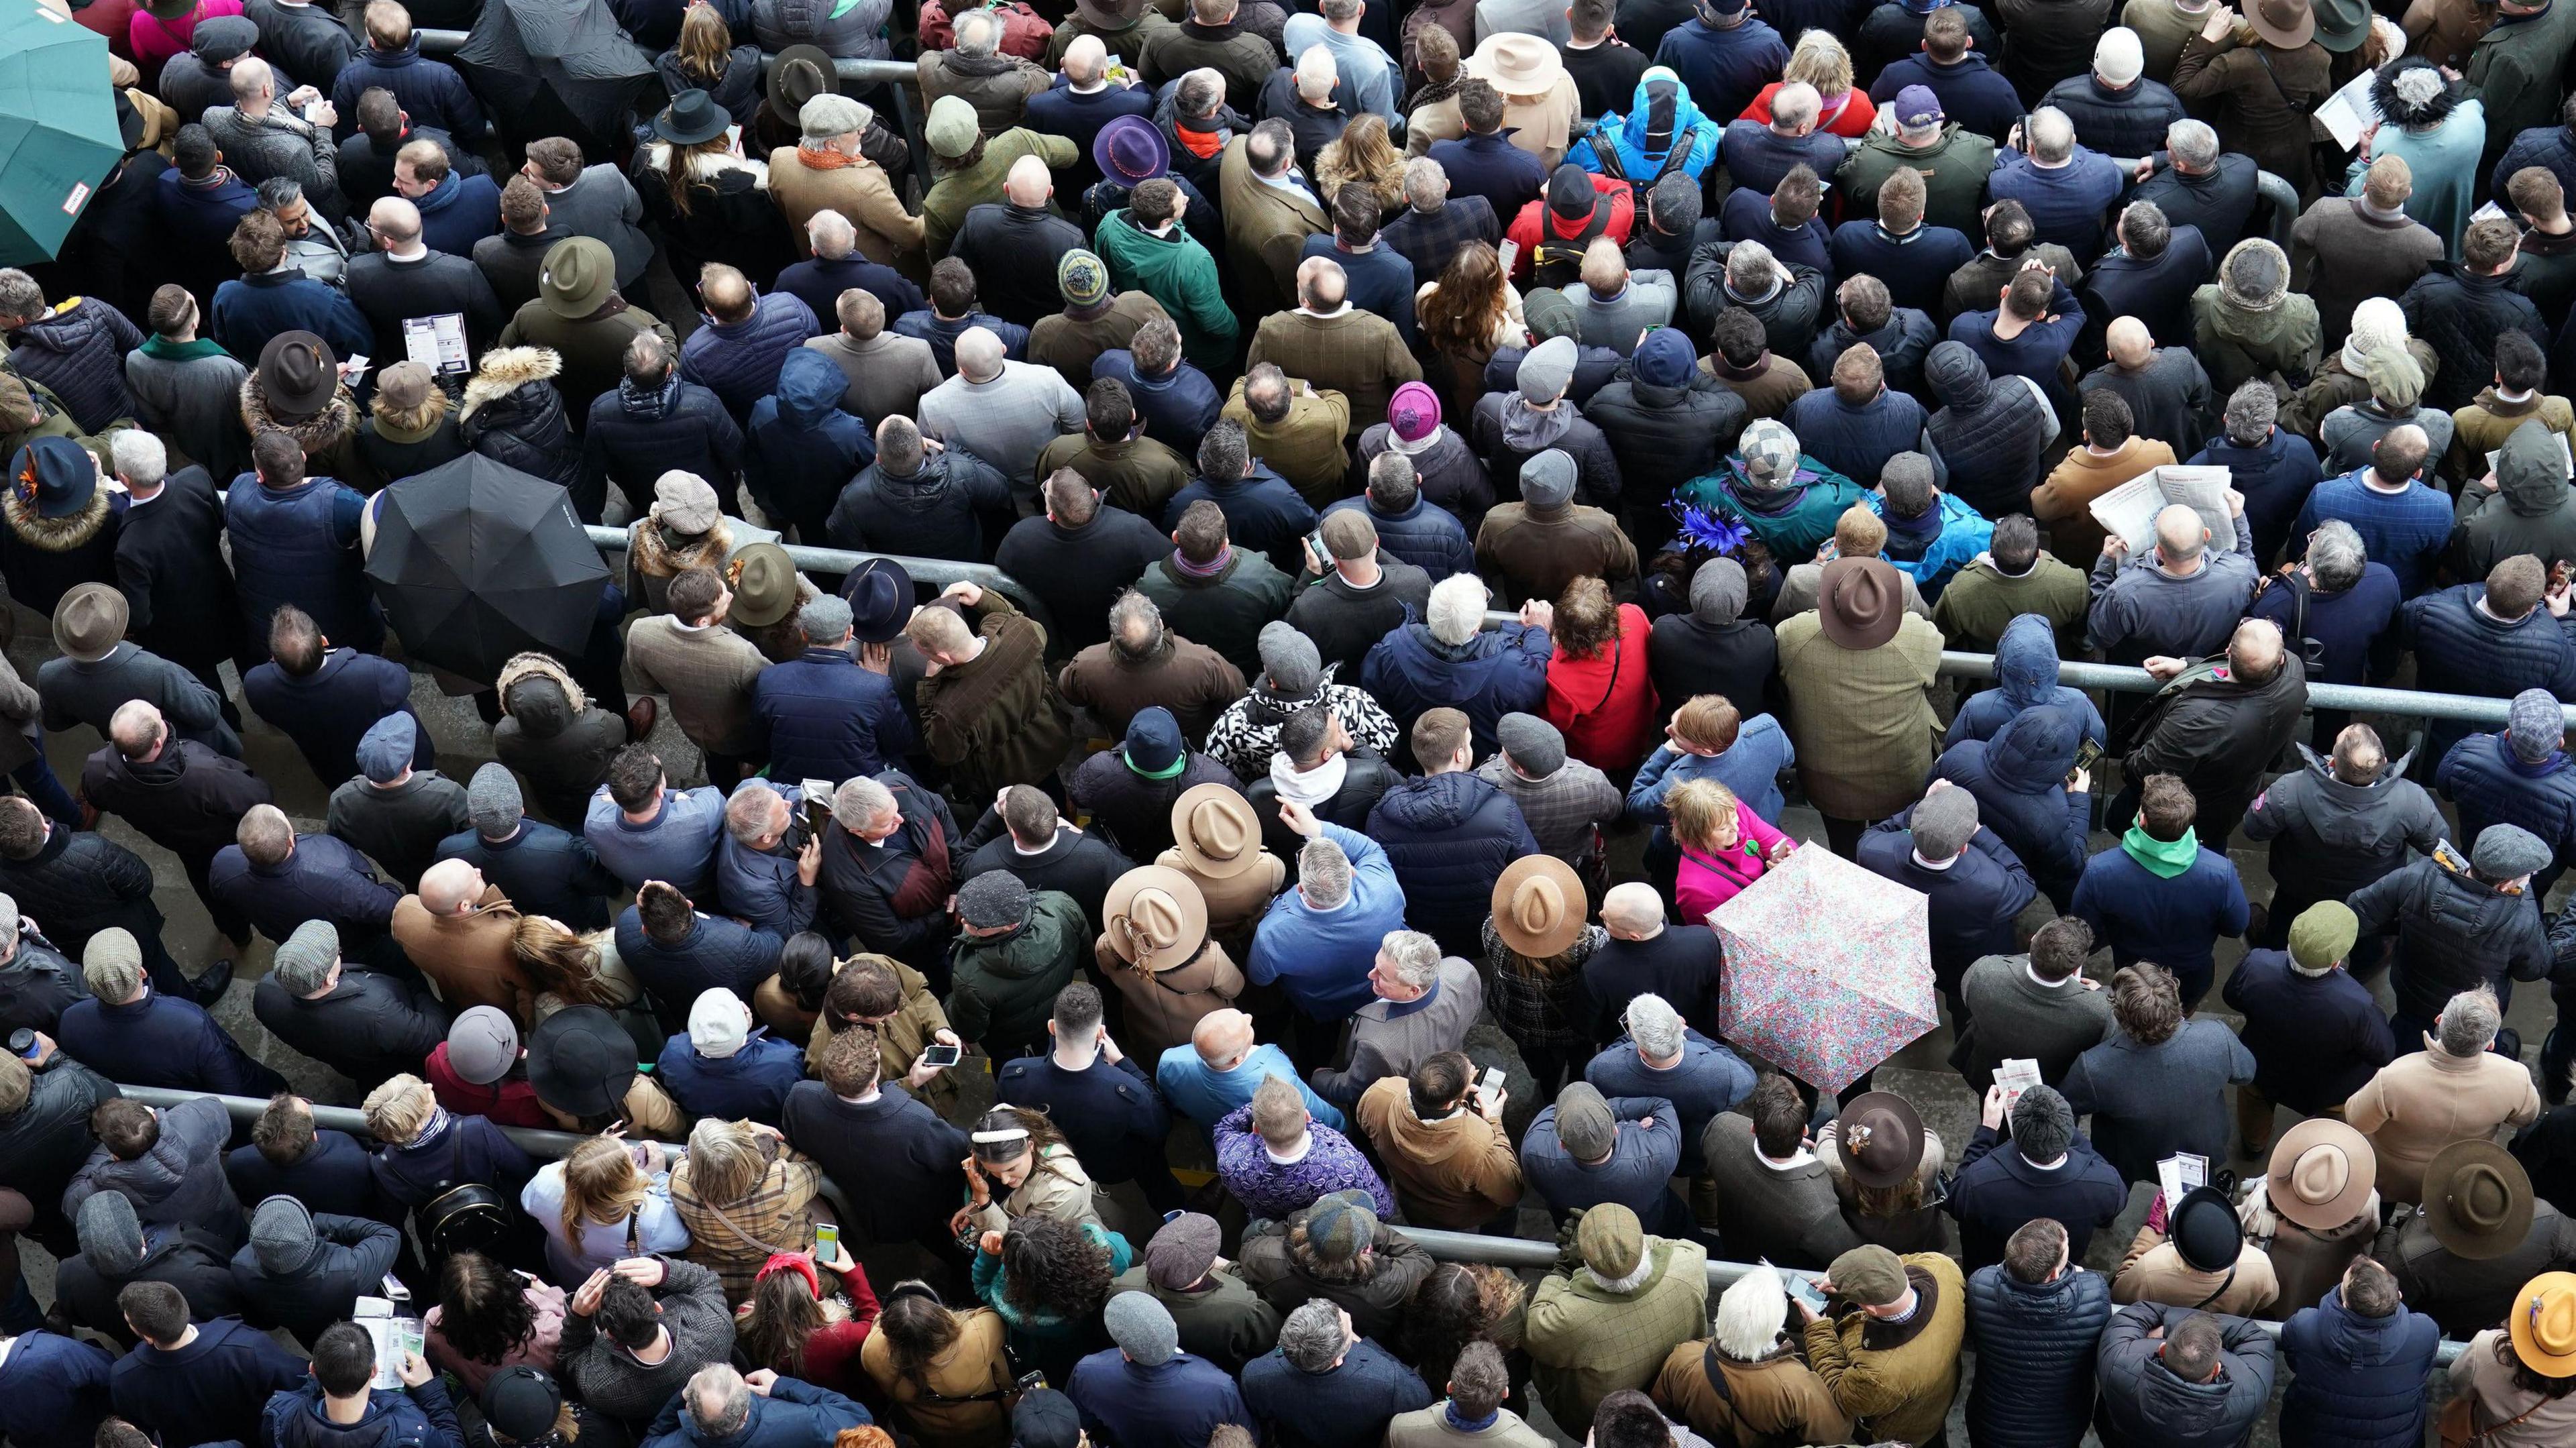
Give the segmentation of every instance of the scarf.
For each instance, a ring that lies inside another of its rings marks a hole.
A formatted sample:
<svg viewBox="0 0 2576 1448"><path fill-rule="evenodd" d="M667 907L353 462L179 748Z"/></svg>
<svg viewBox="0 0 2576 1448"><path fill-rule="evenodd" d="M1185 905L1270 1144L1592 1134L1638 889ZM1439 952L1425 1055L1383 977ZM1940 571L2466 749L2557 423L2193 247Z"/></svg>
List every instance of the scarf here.
<svg viewBox="0 0 2576 1448"><path fill-rule="evenodd" d="M410 1142L406 1143L406 1149L415 1150L422 1148L446 1130L451 1120L450 1113L442 1106L434 1106L433 1111L421 1130Z"/></svg>
<svg viewBox="0 0 2576 1448"><path fill-rule="evenodd" d="M1342 786L1347 772L1347 755L1337 754L1312 770L1299 772L1284 751L1273 754L1270 776L1280 798L1312 807L1333 798Z"/></svg>
<svg viewBox="0 0 2576 1448"><path fill-rule="evenodd" d="M1177 550L1170 556L1173 569L1185 576L1202 578L1213 577L1222 571L1232 560L1232 550L1230 543L1205 565L1193 564Z"/></svg>
<svg viewBox="0 0 2576 1448"><path fill-rule="evenodd" d="M1469 1419L1459 1414L1454 1399L1444 1404L1444 1414L1447 1424L1454 1430L1461 1433L1481 1433L1493 1427L1499 1420L1499 1408L1479 1418Z"/></svg>
<svg viewBox="0 0 2576 1448"><path fill-rule="evenodd" d="M1183 147L1200 160L1212 159L1222 150L1227 140L1227 129L1221 124L1212 124L1204 130L1195 126L1187 119L1175 119L1173 134Z"/></svg>
<svg viewBox="0 0 2576 1448"><path fill-rule="evenodd" d="M2179 839L2169 842L2156 840L2139 825L2133 825L2121 839L2121 847L2128 855L2153 874L2162 879L2173 879L2188 870L2197 859L2198 847L2195 828L2188 827Z"/></svg>
<svg viewBox="0 0 2576 1448"><path fill-rule="evenodd" d="M1405 108L1407 115L1424 107L1447 101L1459 94L1466 76L1463 68L1447 81L1436 82L1426 79L1416 90L1406 103Z"/></svg>
<svg viewBox="0 0 2576 1448"><path fill-rule="evenodd" d="M823 171L835 170L863 164L867 158L863 155L854 156L835 150L816 150L799 146L795 154L800 164L806 168Z"/></svg>
<svg viewBox="0 0 2576 1448"><path fill-rule="evenodd" d="M630 416L645 421L659 420L666 416L676 400L681 380L678 368L674 367L660 387L649 389L638 384L633 378L621 376L617 386L622 410Z"/></svg>
<svg viewBox="0 0 2576 1448"><path fill-rule="evenodd" d="M160 360L179 362L230 355L221 346L208 339L195 339L184 343L172 342L158 335L147 337L140 350L144 355Z"/></svg>

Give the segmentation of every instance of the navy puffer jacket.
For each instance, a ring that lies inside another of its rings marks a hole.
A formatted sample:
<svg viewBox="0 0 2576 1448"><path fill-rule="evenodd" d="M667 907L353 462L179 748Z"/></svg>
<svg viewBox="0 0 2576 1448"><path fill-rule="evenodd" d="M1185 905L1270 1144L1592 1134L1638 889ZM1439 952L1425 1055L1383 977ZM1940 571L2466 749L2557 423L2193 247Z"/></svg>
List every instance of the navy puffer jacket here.
<svg viewBox="0 0 2576 1448"><path fill-rule="evenodd" d="M2527 688L2544 688L2563 702L2576 701L2576 647L2561 622L2540 607L2507 624L2478 609L2486 588L2482 581L2426 593L2403 603L2399 615L2400 636L2418 660L2418 689L2507 699ZM2429 720L2423 758L2438 761L2470 730L2459 721Z"/></svg>
<svg viewBox="0 0 2576 1448"><path fill-rule="evenodd" d="M2033 1286L2012 1278L2001 1263L1973 1272L1967 1284L1969 1334L1980 1363L2012 1364L2011 1372L1979 1372L1972 1383L1967 1412L1970 1436L1979 1448L2062 1448L2081 1439L2094 1401L2094 1345L2113 1312L2107 1278L2098 1273L2071 1269L2054 1281Z"/></svg>
<svg viewBox="0 0 2576 1448"><path fill-rule="evenodd" d="M1924 383L1942 405L1928 420L1925 431L1938 461L1946 470L1949 489L1990 519L2029 510L2029 494L2042 475L2041 460L2059 430L2053 409L2037 388L2009 378L1995 386L1984 361L1963 343L1945 340L1933 347L1925 360Z"/></svg>
<svg viewBox="0 0 2576 1448"><path fill-rule="evenodd" d="M2500 823L2516 825L2542 840L2559 860L2576 856L2576 763L2564 750L2554 750L2538 764L2525 764L2513 754L2503 733L2473 735L2460 741L2443 757L2434 779L2440 795L2457 803L2461 838L2473 840L2488 826Z"/></svg>
<svg viewBox="0 0 2576 1448"><path fill-rule="evenodd" d="M2083 722L2085 737L2099 744L2106 740L2106 725L2090 699L2081 690L2059 685L2060 663L2054 632L2045 616L2024 613L2012 619L1996 644L1995 663L1998 687L1980 692L1962 703L1944 739L1945 747L1972 740L1990 739L2019 713L2046 703L2075 711Z"/></svg>
<svg viewBox="0 0 2576 1448"><path fill-rule="evenodd" d="M2365 1318L2344 1307L2337 1286L2316 1305L2300 1309L2282 1327L2281 1346L2290 1374L2279 1423L2282 1448L2413 1448L2423 1442L2426 1401L2422 1383L2431 1370L2442 1332L2435 1320L2399 1305L2387 1318Z"/></svg>
<svg viewBox="0 0 2576 1448"><path fill-rule="evenodd" d="M2065 909L2087 860L2089 797L2063 787L2083 736L2083 726L2069 709L2045 703L2016 714L1991 740L1962 743L1942 752L1931 774L1967 789L1978 801L1981 822L1996 833L2027 866L2034 881Z"/></svg>
<svg viewBox="0 0 2576 1448"><path fill-rule="evenodd" d="M1494 784L1463 770L1408 781L1384 793L1368 817L1367 835L1385 848L1403 892L1407 925L1437 937L1445 953L1478 959L1482 921L1490 914L1494 883L1512 861L1539 850L1518 806Z"/></svg>
<svg viewBox="0 0 2576 1448"><path fill-rule="evenodd" d="M2166 128L2173 122L2185 118L2184 106L2169 85L2144 77L2126 87L2114 89L2089 72L2058 81L2047 93L2043 104L2058 108L2069 117L2080 145L2108 156L2131 159L2149 156L2164 149Z"/></svg>
<svg viewBox="0 0 2576 1448"><path fill-rule="evenodd" d="M2525 894L2506 894L2475 876L2463 856L2447 847L2431 857L2417 860L2355 893L2349 901L2364 935L2394 931L2398 942L2390 982L2399 1016L2431 1023L2453 995L2487 984L2509 1007L2512 982L2542 980L2553 960L2540 915Z"/></svg>
<svg viewBox="0 0 2576 1448"><path fill-rule="evenodd" d="M127 385L124 361L126 353L143 345L143 334L121 312L97 298L81 298L10 333L8 369L51 389L83 432L102 433L111 422L134 417L137 405Z"/></svg>

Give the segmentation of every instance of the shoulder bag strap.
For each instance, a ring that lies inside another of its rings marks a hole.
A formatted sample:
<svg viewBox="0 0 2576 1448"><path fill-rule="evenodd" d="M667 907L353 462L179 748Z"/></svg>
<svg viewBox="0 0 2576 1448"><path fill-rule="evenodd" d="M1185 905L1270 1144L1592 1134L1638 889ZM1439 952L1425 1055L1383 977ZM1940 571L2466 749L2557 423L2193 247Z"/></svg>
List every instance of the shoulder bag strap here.
<svg viewBox="0 0 2576 1448"><path fill-rule="evenodd" d="M2238 1268L2232 1265L2225 1277L2216 1289L2193 1305L2191 1311L2205 1309L2222 1297L2232 1286L2238 1274Z"/></svg>
<svg viewBox="0 0 2576 1448"><path fill-rule="evenodd" d="M1623 662L1624 648L1624 634L1613 633L1613 667L1601 697L1589 712L1597 712L1606 707L1615 692Z"/></svg>

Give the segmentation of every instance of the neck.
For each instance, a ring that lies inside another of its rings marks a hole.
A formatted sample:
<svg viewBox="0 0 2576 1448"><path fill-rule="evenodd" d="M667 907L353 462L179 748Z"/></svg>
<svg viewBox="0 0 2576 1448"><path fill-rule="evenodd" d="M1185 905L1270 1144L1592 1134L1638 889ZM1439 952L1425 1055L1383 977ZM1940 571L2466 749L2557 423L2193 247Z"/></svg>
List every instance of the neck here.
<svg viewBox="0 0 2576 1448"><path fill-rule="evenodd" d="M1356 587L1371 587L1378 583L1382 575L1382 570L1373 557L1337 561L1336 568L1343 579Z"/></svg>
<svg viewBox="0 0 2576 1448"><path fill-rule="evenodd" d="M347 1398L325 1394L325 1417L334 1424L349 1425L357 1423L364 1415L369 1405L369 1395L364 1389L357 1394Z"/></svg>
<svg viewBox="0 0 2576 1448"><path fill-rule="evenodd" d="M1058 1066L1071 1071L1087 1070L1100 1056L1100 1044L1096 1033L1088 1043L1059 1041L1054 1046L1052 1058Z"/></svg>

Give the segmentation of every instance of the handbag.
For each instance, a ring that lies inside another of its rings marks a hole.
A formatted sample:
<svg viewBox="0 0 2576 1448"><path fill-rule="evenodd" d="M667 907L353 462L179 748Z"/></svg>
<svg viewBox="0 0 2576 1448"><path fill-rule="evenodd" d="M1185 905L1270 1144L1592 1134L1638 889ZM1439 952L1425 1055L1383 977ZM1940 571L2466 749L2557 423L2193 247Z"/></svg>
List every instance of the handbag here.
<svg viewBox="0 0 2576 1448"><path fill-rule="evenodd" d="M2475 1404L2472 1397L2464 1393L2451 1398L2444 1406L2437 1418L2437 1429L2441 1448L2475 1448L2491 1433L2522 1423L2550 1401L2544 1398L2513 1418L2484 1429L2476 1426Z"/></svg>

